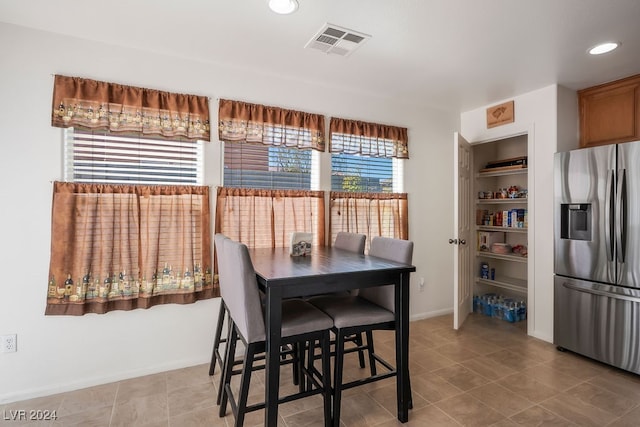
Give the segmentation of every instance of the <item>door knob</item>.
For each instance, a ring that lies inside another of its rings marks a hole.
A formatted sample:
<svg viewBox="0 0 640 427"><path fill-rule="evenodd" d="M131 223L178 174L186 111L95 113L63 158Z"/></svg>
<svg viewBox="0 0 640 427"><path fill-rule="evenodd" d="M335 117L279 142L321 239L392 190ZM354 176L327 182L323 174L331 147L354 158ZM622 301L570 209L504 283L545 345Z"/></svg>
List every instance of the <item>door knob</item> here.
<svg viewBox="0 0 640 427"><path fill-rule="evenodd" d="M462 239L459 241L459 244L464 245L466 244L466 240Z"/></svg>
<svg viewBox="0 0 640 427"><path fill-rule="evenodd" d="M449 244L458 244L458 240L456 239L449 239Z"/></svg>

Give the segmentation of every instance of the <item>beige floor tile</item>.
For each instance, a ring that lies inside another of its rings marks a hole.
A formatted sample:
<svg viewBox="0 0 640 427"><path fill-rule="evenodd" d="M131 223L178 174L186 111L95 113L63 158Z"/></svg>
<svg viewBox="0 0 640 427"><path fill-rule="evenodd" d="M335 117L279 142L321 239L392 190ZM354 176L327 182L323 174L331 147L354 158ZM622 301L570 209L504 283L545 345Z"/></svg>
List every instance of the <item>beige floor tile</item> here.
<svg viewBox="0 0 640 427"><path fill-rule="evenodd" d="M71 392L65 394L62 402L59 408L58 415L62 417L73 414L108 407L109 409L113 407L118 387L118 383L111 383L105 385L93 387Z"/></svg>
<svg viewBox="0 0 640 427"><path fill-rule="evenodd" d="M199 365L191 367L170 371L166 373L167 391L170 392L173 390L182 388L187 386L198 385L212 381L208 374L209 368L209 364L205 365Z"/></svg>
<svg viewBox="0 0 640 427"><path fill-rule="evenodd" d="M198 410L209 408L216 405L216 396L215 389L212 384L208 382L189 386L173 390L168 393L168 410L171 417Z"/></svg>
<svg viewBox="0 0 640 427"><path fill-rule="evenodd" d="M283 419L287 426L292 427L324 427L324 410L322 406L318 407L294 413L287 415L282 414Z"/></svg>
<svg viewBox="0 0 640 427"><path fill-rule="evenodd" d="M577 398L584 402L602 410L608 412L617 417L621 414L625 413L638 406L638 400L614 393L608 391L590 383L582 383L570 389L565 393Z"/></svg>
<svg viewBox="0 0 640 427"><path fill-rule="evenodd" d="M458 342L449 342L449 343L439 346L434 349L437 353L458 363L461 363L481 356L481 355L466 348L462 344Z"/></svg>
<svg viewBox="0 0 640 427"><path fill-rule="evenodd" d="M461 363L462 366L488 379L488 381L494 381L513 374L517 372L517 371L504 365L493 359L482 356L484 357L475 358Z"/></svg>
<svg viewBox="0 0 640 427"><path fill-rule="evenodd" d="M411 382L412 391L430 403L434 403L463 393L463 391L449 383L441 377L430 374L423 375L412 377Z"/></svg>
<svg viewBox="0 0 640 427"><path fill-rule="evenodd" d="M485 358L489 359L496 363L512 370L516 372L520 372L526 369L530 368L536 364L525 358L520 354L506 349L502 349L490 354L486 355Z"/></svg>
<svg viewBox="0 0 640 427"><path fill-rule="evenodd" d="M62 426L69 427L71 426L94 427L108 426L111 420L113 408L113 404L100 408L96 408L83 411L79 411L66 415L58 417L52 426Z"/></svg>
<svg viewBox="0 0 640 427"><path fill-rule="evenodd" d="M513 392L497 383L486 384L480 387L475 388L468 393L489 407L503 415L509 417L522 411L534 405L534 403L513 393Z"/></svg>
<svg viewBox="0 0 640 427"><path fill-rule="evenodd" d="M368 392L369 396L386 409L390 414L397 414L397 409L396 386L394 382L384 387ZM427 406L430 404L417 393L412 393L413 407L413 411Z"/></svg>
<svg viewBox="0 0 640 427"><path fill-rule="evenodd" d="M347 397L342 400L341 409L341 425L350 427L359 426L366 427L375 425L392 419L396 416L390 413L386 410L367 394L359 394Z"/></svg>
<svg viewBox="0 0 640 427"><path fill-rule="evenodd" d="M609 426L612 427L637 427L639 423L640 417L640 407L637 408L627 413L613 421Z"/></svg>
<svg viewBox="0 0 640 427"><path fill-rule="evenodd" d="M589 383L616 394L628 397L636 401L640 406L640 375L630 373L617 370L607 370L601 374L588 380Z"/></svg>
<svg viewBox="0 0 640 427"><path fill-rule="evenodd" d="M166 373L162 373L121 381L119 384L116 400L116 404L123 402L126 402L134 398L142 397L146 397L158 394L164 395L166 400L167 387L166 378Z"/></svg>
<svg viewBox="0 0 640 427"><path fill-rule="evenodd" d="M617 416L594 406L586 402L579 398L566 393L561 393L540 403L540 406L549 411L559 415L575 423L580 426L587 426L600 427L606 425L616 419Z"/></svg>
<svg viewBox="0 0 640 427"><path fill-rule="evenodd" d="M432 374L439 376L452 385L464 391L467 391L485 384L490 380L483 376L467 368L460 364L456 364L433 372Z"/></svg>
<svg viewBox="0 0 640 427"><path fill-rule="evenodd" d="M520 426L533 426L562 427L577 426L568 420L545 409L539 406L533 406L509 418L514 421Z"/></svg>
<svg viewBox="0 0 640 427"><path fill-rule="evenodd" d="M141 397L133 397L127 400L115 404L110 426L120 426L125 427L135 425L143 425L160 423L168 421L168 408L167 395L166 394L154 394Z"/></svg>
<svg viewBox="0 0 640 427"><path fill-rule="evenodd" d="M608 366L584 357L575 354L570 352L566 352L550 361L544 362L545 365L582 380L588 380L604 373L611 369Z"/></svg>
<svg viewBox="0 0 640 427"><path fill-rule="evenodd" d="M175 416L170 416L169 421L169 427L199 427L203 426L218 427L227 427L227 420L230 416L232 419L232 415L228 416L224 418L220 418L218 414L218 407L214 405L210 407L201 409Z"/></svg>
<svg viewBox="0 0 640 427"><path fill-rule="evenodd" d="M565 373L559 369L551 368L547 365L539 364L531 368L522 371L523 375L528 376L545 385L558 391L565 391L583 382L584 381Z"/></svg>
<svg viewBox="0 0 640 427"><path fill-rule="evenodd" d="M531 401L537 403L550 398L558 394L558 391L545 385L534 378L519 373L503 378L496 382L515 394Z"/></svg>
<svg viewBox="0 0 640 427"><path fill-rule="evenodd" d="M469 394L462 394L457 396L435 403L436 406L456 421L465 426L487 426L498 422L506 418Z"/></svg>
<svg viewBox="0 0 640 427"><path fill-rule="evenodd" d="M409 412L409 418L407 423L401 423L396 419L390 420L377 425L376 427L440 427L459 427L462 425L450 417L433 404L419 409L415 409Z"/></svg>
<svg viewBox="0 0 640 427"><path fill-rule="evenodd" d="M418 375L422 373L427 373L453 365L458 363L431 349L428 349L418 354L410 356L410 363L418 365L422 367L422 372L411 370L412 375Z"/></svg>

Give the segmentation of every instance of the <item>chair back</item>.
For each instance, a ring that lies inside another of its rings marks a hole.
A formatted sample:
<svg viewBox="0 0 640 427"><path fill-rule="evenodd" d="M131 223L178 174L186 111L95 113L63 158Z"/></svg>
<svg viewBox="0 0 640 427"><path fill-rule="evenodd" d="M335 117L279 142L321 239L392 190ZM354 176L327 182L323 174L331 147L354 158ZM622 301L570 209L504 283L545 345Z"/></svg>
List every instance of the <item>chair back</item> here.
<svg viewBox="0 0 640 427"><path fill-rule="evenodd" d="M222 262L219 262L219 275L221 294L229 311L230 316L241 334L248 343L256 342L265 340L265 329L264 316L254 268L246 245L229 239L222 239Z"/></svg>
<svg viewBox="0 0 640 427"><path fill-rule="evenodd" d="M412 264L413 245L413 241L383 237L374 237L371 241L371 246L369 251L369 255L401 263L408 264ZM395 291L393 285L389 285L360 289L359 296L385 308L390 311L395 313Z"/></svg>
<svg viewBox="0 0 640 427"><path fill-rule="evenodd" d="M338 232L334 243L333 247L346 250L360 254L364 254L365 247L366 235L362 234L347 232Z"/></svg>
<svg viewBox="0 0 640 427"><path fill-rule="evenodd" d="M214 236L214 240L215 254L216 259L218 268L217 267L218 281L220 285L220 289L221 297L224 299L223 289L221 283L224 281L226 284L226 280L223 280L223 275L226 274L226 269L221 268L224 261L224 254L223 256L224 248L224 241L229 239L226 236L220 233L216 233Z"/></svg>

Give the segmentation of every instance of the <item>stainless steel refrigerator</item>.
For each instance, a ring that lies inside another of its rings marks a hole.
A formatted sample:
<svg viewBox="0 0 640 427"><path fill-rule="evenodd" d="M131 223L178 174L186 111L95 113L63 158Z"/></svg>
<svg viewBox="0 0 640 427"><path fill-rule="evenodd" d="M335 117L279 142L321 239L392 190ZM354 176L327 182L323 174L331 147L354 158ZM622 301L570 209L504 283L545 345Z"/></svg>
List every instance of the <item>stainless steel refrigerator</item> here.
<svg viewBox="0 0 640 427"><path fill-rule="evenodd" d="M558 346L617 367L640 374L640 141L556 153L555 158L554 199L555 267L554 290L554 343Z"/></svg>

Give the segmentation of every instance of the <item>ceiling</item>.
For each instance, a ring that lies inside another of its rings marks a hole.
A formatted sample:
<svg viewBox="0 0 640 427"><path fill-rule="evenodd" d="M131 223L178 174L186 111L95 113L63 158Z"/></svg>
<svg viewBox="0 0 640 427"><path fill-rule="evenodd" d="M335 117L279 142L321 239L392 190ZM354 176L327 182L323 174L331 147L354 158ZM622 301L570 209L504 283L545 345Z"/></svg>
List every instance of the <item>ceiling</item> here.
<svg viewBox="0 0 640 427"><path fill-rule="evenodd" d="M640 0L299 0L299 8L294 14L283 16L269 11L266 0L113 0L107 2L88 0L0 0L0 21L112 44L125 46L227 66L248 68L328 87L341 87L357 93L373 94L388 101L452 111L465 111L556 83L572 89L579 89L640 73ZM329 55L304 46L327 22L372 36L349 56ZM599 42L612 40L623 43L616 51L596 57L587 55L586 50Z"/></svg>

